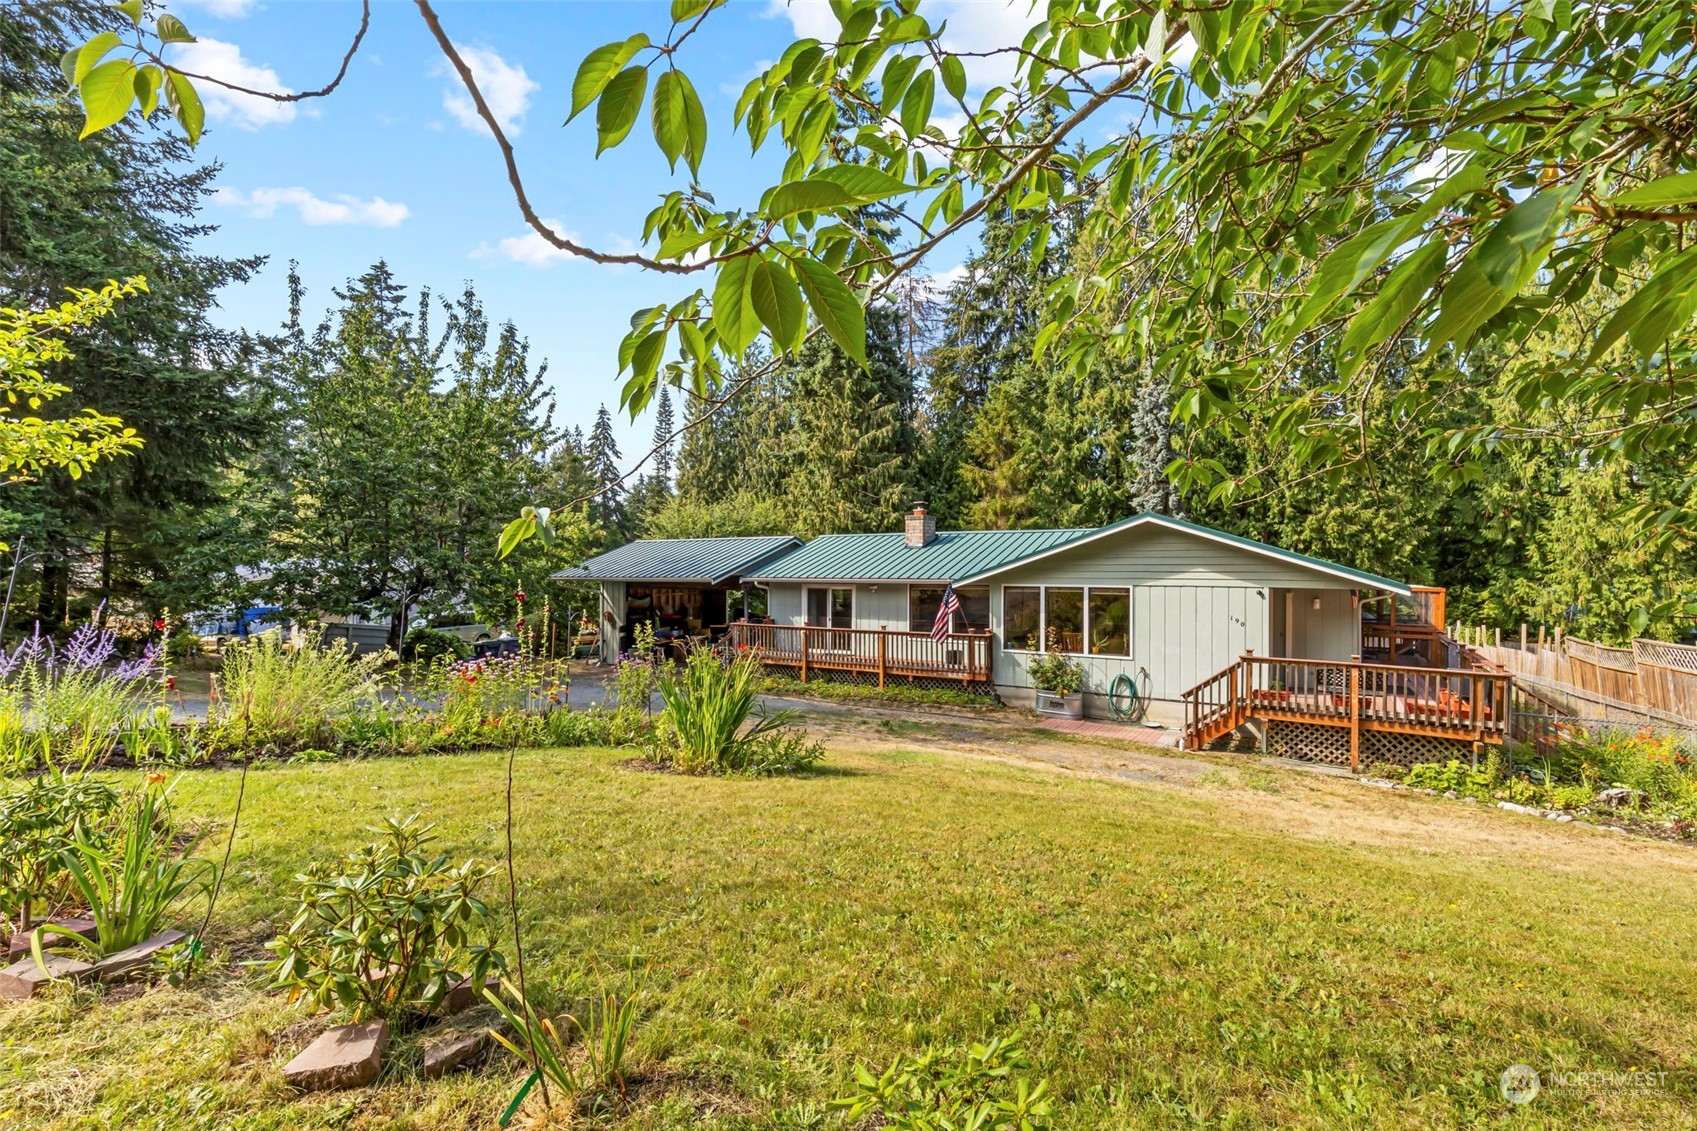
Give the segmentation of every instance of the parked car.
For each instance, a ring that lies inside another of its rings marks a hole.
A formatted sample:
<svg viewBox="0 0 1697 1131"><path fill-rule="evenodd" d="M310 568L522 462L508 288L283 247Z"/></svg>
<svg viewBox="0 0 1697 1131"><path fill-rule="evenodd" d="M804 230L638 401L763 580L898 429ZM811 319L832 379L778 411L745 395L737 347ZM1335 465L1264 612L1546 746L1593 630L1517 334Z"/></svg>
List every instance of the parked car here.
<svg viewBox="0 0 1697 1131"><path fill-rule="evenodd" d="M474 644L494 638L497 634L488 624L470 623L468 624L431 624L429 627L456 637L468 644Z"/></svg>
<svg viewBox="0 0 1697 1131"><path fill-rule="evenodd" d="M262 605L251 607L237 614L190 621L190 631L205 640L213 640L220 649L231 638L246 640L251 636L276 631L280 632L289 628L291 623L279 606Z"/></svg>

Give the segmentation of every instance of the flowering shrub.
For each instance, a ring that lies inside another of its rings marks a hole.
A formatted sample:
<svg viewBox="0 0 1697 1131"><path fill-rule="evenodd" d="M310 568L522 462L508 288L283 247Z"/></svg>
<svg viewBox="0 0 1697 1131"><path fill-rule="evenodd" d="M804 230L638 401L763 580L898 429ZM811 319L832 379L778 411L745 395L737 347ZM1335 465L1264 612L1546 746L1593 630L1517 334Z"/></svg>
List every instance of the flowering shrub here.
<svg viewBox="0 0 1697 1131"><path fill-rule="evenodd" d="M78 627L62 646L36 631L8 652L0 649L0 766L16 773L38 765L83 767L114 752L122 729L162 695L156 649L150 644L139 659L113 663L118 651L115 634L90 622Z"/></svg>

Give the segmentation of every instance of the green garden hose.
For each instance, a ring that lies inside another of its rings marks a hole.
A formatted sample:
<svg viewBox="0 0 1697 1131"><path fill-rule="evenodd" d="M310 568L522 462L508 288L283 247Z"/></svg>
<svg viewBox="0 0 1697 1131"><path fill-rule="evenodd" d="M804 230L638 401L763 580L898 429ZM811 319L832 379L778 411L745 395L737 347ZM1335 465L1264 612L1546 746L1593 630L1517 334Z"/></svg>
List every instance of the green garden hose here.
<svg viewBox="0 0 1697 1131"><path fill-rule="evenodd" d="M1136 723L1144 720L1148 706L1148 697L1146 691L1140 689L1137 681L1127 674L1121 672L1112 682L1108 697L1109 704L1115 718L1120 722ZM1146 688L1148 681L1147 672L1141 668L1139 673Z"/></svg>

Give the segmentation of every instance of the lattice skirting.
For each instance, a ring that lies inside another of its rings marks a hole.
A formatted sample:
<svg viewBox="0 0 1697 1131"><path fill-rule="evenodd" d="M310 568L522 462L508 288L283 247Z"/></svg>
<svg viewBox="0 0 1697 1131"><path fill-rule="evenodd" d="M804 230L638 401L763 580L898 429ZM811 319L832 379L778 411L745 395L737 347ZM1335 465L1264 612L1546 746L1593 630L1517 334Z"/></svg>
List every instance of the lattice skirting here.
<svg viewBox="0 0 1697 1131"><path fill-rule="evenodd" d="M886 675L886 687L911 687L930 690L962 691L994 700L994 692L990 681L965 683L958 678L940 677ZM831 682L876 687L878 682L876 673L810 668L808 675L808 682ZM789 665L763 660L763 668L794 678L799 678L799 666Z"/></svg>
<svg viewBox="0 0 1697 1131"><path fill-rule="evenodd" d="M1409 735L1364 730L1361 737L1360 765L1364 768L1376 762L1386 762L1407 766L1422 762L1445 762L1451 759L1469 760L1473 754L1471 740ZM1349 731L1345 728L1280 721L1268 723L1267 749L1269 754L1299 760L1344 766L1349 766Z"/></svg>

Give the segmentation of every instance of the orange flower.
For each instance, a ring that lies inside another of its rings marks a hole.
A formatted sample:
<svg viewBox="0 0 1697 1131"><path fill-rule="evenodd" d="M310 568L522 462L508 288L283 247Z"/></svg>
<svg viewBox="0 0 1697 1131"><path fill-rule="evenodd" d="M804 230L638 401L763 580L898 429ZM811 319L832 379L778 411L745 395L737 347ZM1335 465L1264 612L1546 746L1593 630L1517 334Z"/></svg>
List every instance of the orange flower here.
<svg viewBox="0 0 1697 1131"><path fill-rule="evenodd" d="M146 774L146 780L149 785L157 785L165 782L165 775L161 772L153 771Z"/></svg>

